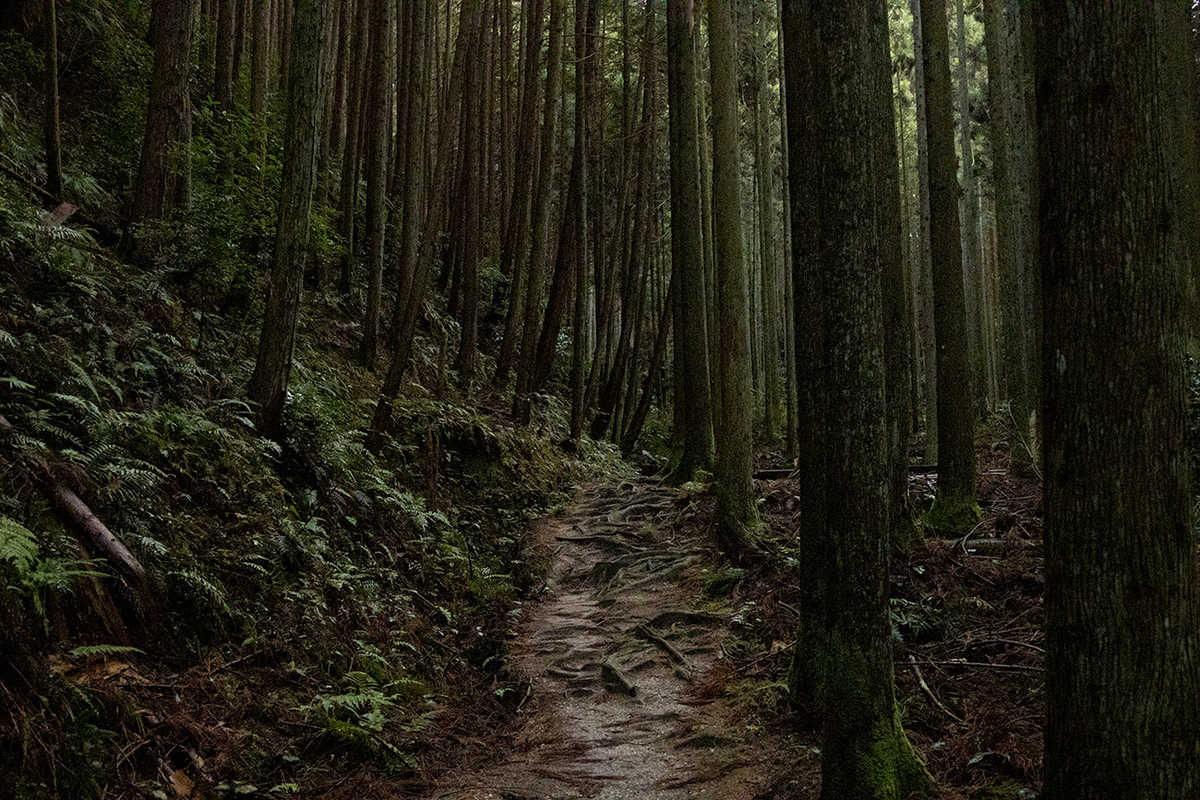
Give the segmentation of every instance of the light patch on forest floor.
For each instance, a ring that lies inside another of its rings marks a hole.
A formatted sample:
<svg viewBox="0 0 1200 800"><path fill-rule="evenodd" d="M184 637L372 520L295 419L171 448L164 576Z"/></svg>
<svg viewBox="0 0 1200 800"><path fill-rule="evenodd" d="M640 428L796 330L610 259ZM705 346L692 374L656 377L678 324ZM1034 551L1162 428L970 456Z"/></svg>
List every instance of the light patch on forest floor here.
<svg viewBox="0 0 1200 800"><path fill-rule="evenodd" d="M764 794L784 768L781 748L773 746L722 688L731 675L724 652L731 612L722 603L704 599L701 589L711 552L700 533L678 524L677 492L646 480L590 488L567 510L536 525L533 543L550 557L542 602L530 602L509 653L511 666L529 681L518 724L506 747L485 734L436 785L435 798L663 798L690 797L749 798Z"/></svg>

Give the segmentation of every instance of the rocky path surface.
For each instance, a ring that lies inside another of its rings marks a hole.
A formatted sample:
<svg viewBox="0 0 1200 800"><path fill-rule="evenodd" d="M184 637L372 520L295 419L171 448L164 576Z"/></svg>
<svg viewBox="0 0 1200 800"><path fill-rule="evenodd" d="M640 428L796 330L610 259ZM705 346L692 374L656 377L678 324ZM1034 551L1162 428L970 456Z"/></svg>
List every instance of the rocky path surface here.
<svg viewBox="0 0 1200 800"><path fill-rule="evenodd" d="M728 612L721 605L703 601L701 589L709 560L700 537L677 530L676 492L643 480L586 489L574 505L537 525L534 546L544 548L551 559L543 601L529 603L510 653L511 664L530 681L530 691L521 707L522 722L508 748L466 759L477 766L466 774L452 769L433 796L447 798L751 798L759 795L772 778L763 756L747 740L747 723L724 696L714 675L727 631Z"/></svg>

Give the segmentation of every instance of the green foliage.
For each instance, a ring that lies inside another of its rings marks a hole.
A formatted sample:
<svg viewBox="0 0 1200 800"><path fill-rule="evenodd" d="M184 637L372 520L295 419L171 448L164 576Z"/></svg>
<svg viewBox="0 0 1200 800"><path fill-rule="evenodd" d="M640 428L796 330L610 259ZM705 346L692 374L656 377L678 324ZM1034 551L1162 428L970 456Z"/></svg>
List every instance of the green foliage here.
<svg viewBox="0 0 1200 800"><path fill-rule="evenodd" d="M403 702L425 687L422 682L404 677L387 681L380 673L388 668L386 661L376 661L372 672L358 670L345 673L342 679L342 692L335 694L318 694L308 703L296 709L308 719L324 727L326 734L335 740L347 745L360 756L377 759L385 768L394 769L416 766L411 752L404 748L412 744L413 738L431 724L434 712L430 711L418 714L407 714L403 708Z"/></svg>
<svg viewBox="0 0 1200 800"><path fill-rule="evenodd" d="M929 605L928 601L918 602L895 597L890 599L890 616L892 636L896 641L917 644L939 640L945 636L950 626L949 616L945 610Z"/></svg>
<svg viewBox="0 0 1200 800"><path fill-rule="evenodd" d="M91 569L88 561L66 560L54 557L42 558L35 534L23 525L7 517L0 516L0 567L7 565L7 570L0 568L0 578L6 570L11 575L6 579L5 589L20 598L28 600L31 604L34 616L42 621L43 625L49 625L46 616L46 597L50 592L68 593L72 591L77 579L106 577L106 573Z"/></svg>

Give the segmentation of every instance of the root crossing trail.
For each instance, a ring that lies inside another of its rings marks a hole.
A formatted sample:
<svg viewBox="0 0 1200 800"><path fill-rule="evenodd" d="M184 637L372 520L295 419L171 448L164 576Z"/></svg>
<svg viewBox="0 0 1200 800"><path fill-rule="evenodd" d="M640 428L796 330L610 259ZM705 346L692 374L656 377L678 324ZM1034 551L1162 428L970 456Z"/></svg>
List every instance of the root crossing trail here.
<svg viewBox="0 0 1200 800"><path fill-rule="evenodd" d="M746 742L750 726L722 690L720 652L727 634L728 610L701 597L710 557L700 536L677 530L676 493L643 480L585 490L573 506L535 526L535 545L550 557L544 599L527 603L525 616L509 654L512 665L531 682L520 712L521 722L510 745L492 753L468 753L462 770L448 775L434 796L446 798L749 798L758 796L773 778L768 754Z"/></svg>

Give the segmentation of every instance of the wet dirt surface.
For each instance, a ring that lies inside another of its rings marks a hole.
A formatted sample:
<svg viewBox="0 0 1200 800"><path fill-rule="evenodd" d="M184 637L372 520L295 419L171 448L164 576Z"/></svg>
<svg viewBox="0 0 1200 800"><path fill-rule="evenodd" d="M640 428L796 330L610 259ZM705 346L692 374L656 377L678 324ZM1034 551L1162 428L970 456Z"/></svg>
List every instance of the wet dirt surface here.
<svg viewBox="0 0 1200 800"><path fill-rule="evenodd" d="M642 480L586 489L571 508L541 522L534 531L535 545L550 554L550 564L541 602L530 602L510 651L510 663L531 682L519 714L523 718L509 746L466 774L451 769L432 796L442 798L748 798L757 796L771 779L766 752L747 742L747 723L720 693L696 691L722 660L729 613L722 605L703 601L699 587L709 559L700 536L677 527L676 491Z"/></svg>

